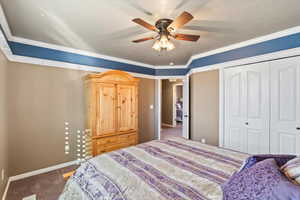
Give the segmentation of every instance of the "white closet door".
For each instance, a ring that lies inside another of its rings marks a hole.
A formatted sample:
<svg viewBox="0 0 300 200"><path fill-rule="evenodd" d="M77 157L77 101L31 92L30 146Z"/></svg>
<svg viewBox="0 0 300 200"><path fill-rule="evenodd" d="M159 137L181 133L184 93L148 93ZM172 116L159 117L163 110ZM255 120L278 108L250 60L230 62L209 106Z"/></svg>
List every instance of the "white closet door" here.
<svg viewBox="0 0 300 200"><path fill-rule="evenodd" d="M268 63L262 63L260 64L254 64L225 70L225 147L236 150L253 154L269 153L269 70Z"/></svg>
<svg viewBox="0 0 300 200"><path fill-rule="evenodd" d="M298 130L300 127L300 58L290 58L288 59L280 60L271 62L270 66L271 74L271 128L270 126L271 134L271 153L288 154L300 154L300 130Z"/></svg>
<svg viewBox="0 0 300 200"><path fill-rule="evenodd" d="M245 115L244 95L244 87L245 82L243 81L244 77L243 68L233 68L231 69L226 69L224 73L225 77L225 138L224 136L225 142L225 147L235 150L244 152L246 151L245 144L245 134L246 130L245 123L246 120Z"/></svg>
<svg viewBox="0 0 300 200"><path fill-rule="evenodd" d="M254 64L244 67L245 79L245 98L246 120L245 124L246 126L246 152L252 154L264 154L270 152L269 145L269 63L262 63L258 64Z"/></svg>

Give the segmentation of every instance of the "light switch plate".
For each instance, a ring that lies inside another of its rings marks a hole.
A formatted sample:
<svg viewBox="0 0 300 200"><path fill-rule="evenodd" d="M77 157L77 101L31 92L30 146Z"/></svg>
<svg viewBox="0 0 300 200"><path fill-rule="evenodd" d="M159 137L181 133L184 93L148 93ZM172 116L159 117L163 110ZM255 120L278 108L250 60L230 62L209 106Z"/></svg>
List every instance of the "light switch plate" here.
<svg viewBox="0 0 300 200"><path fill-rule="evenodd" d="M5 175L5 170L3 169L1 169L1 181L4 181Z"/></svg>

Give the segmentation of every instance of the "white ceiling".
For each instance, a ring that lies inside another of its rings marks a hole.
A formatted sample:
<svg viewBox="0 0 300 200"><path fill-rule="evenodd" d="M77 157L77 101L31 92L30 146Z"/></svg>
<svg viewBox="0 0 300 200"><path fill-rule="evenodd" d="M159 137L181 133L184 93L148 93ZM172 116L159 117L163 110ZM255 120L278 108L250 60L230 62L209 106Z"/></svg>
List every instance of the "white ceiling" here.
<svg viewBox="0 0 300 200"><path fill-rule="evenodd" d="M89 51L111 56L133 60L154 65L167 65L172 61L177 65L185 64L192 55L201 53L232 44L300 25L300 0L294 0L39 0L0 0L13 35L25 38ZM179 33L201 34L199 42L174 41L176 49L170 52L159 53L151 49L153 41L136 44L131 42L131 40L155 35L155 33L143 28L130 21L134 18L142 18L153 25L158 18L174 18L184 11L188 11L195 16L194 20L178 31Z"/></svg>

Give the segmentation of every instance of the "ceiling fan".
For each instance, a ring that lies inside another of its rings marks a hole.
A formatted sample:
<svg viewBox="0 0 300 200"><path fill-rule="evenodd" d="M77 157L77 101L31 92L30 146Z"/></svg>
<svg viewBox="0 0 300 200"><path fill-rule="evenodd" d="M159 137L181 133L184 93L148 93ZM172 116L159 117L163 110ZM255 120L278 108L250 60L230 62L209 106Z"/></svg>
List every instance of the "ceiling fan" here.
<svg viewBox="0 0 300 200"><path fill-rule="evenodd" d="M185 34L176 33L177 30L193 19L193 17L190 13L186 12L183 12L182 14L177 17L174 21L166 18L160 19L156 22L154 26L139 18L133 19L132 21L150 30L158 33L158 35L154 37L149 37L136 40L135 40L131 42L137 43L146 41L151 40L156 40L153 45L152 48L158 51L166 50L169 51L174 49L175 48L174 44L170 41L170 38L175 38L173 39L180 40L190 41L197 42L200 37L199 35L195 35Z"/></svg>

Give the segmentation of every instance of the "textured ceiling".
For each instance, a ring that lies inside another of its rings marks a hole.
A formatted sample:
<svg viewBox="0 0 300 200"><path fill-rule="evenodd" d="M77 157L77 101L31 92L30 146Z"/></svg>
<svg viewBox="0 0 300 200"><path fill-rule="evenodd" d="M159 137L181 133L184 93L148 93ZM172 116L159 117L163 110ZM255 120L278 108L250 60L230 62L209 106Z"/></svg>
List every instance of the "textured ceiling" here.
<svg viewBox="0 0 300 200"><path fill-rule="evenodd" d="M89 51L111 56L133 60L154 65L168 65L171 61L177 65L185 64L192 55L201 53L232 44L300 25L300 0L294 0L43 0L39 1L33 0L0 0L13 35L25 38ZM174 18L184 11L188 11L196 18L177 32L181 33L200 34L201 38L197 43L181 41L174 41L176 49L170 52L159 53L151 49L153 41L136 44L131 42L131 40L155 35L156 34L136 25L131 20L138 17L144 19L153 25L158 18Z"/></svg>

